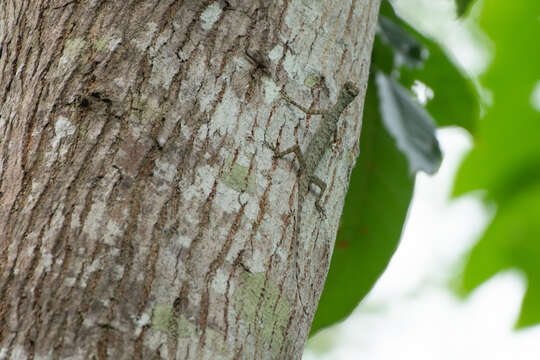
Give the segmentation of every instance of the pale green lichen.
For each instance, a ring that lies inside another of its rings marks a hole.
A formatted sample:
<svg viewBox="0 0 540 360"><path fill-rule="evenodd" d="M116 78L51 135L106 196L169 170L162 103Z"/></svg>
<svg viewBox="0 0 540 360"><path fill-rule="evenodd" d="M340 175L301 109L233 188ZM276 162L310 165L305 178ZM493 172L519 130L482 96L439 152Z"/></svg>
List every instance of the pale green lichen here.
<svg viewBox="0 0 540 360"><path fill-rule="evenodd" d="M181 338L198 337L200 333L200 329L199 329L183 315L175 312L172 306L165 304L157 304L153 307L152 314L152 318L151 329L162 332L166 334L171 338ZM210 328L206 328L205 331L208 342L214 344L212 351L215 359L228 358L223 356L227 354L227 353L223 341L223 334L220 332Z"/></svg>
<svg viewBox="0 0 540 360"><path fill-rule="evenodd" d="M320 84L321 82L321 77L319 74L313 73L309 73L304 80L304 85L309 88L311 88Z"/></svg>
<svg viewBox="0 0 540 360"><path fill-rule="evenodd" d="M249 168L236 163L232 164L233 159L232 156L226 160L223 172L222 171L221 179L225 185L239 192L246 192L252 194L255 192L255 177L253 173L249 174Z"/></svg>
<svg viewBox="0 0 540 360"><path fill-rule="evenodd" d="M66 41L62 57L61 56L60 63L62 64L66 64L73 61L83 50L86 46L87 42L81 38L75 38Z"/></svg>
<svg viewBox="0 0 540 360"><path fill-rule="evenodd" d="M168 305L160 304L156 304L153 309L152 324L153 329L164 332L174 337L189 337L194 331L194 327L182 314L174 314L173 307Z"/></svg>
<svg viewBox="0 0 540 360"><path fill-rule="evenodd" d="M86 42L84 39L80 38L73 38L75 39L67 40L66 43L64 53L70 56L74 56L80 53L82 49L86 46Z"/></svg>
<svg viewBox="0 0 540 360"><path fill-rule="evenodd" d="M241 276L240 283L236 288L232 297L232 304L244 321L261 329L263 339L271 346L273 352L279 351L290 315L290 304L284 293L281 293L277 285L268 280L265 285L266 275L264 272L252 274L246 272Z"/></svg>
<svg viewBox="0 0 540 360"><path fill-rule="evenodd" d="M98 52L102 51L109 44L110 38L111 37L105 36L104 36L94 41L93 46L94 50Z"/></svg>

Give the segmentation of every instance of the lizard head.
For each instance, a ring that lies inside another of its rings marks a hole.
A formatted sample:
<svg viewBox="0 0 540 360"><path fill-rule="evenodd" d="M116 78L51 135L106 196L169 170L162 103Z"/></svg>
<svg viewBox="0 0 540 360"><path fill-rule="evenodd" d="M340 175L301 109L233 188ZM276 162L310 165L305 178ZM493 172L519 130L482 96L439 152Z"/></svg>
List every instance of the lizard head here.
<svg viewBox="0 0 540 360"><path fill-rule="evenodd" d="M339 94L337 103L336 104L341 111L343 111L345 107L353 101L358 94L359 90L351 81L347 81L343 86Z"/></svg>
<svg viewBox="0 0 540 360"><path fill-rule="evenodd" d="M353 98L354 98L358 95L359 91L359 89L355 86L353 82L349 81L348 81L344 84L343 89L344 95L347 95Z"/></svg>

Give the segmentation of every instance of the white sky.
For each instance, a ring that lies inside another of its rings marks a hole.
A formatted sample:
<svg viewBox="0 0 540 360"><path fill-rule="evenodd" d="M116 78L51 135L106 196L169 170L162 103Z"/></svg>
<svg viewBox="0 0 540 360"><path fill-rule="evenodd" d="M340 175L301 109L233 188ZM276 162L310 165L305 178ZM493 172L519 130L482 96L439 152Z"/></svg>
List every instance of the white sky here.
<svg viewBox="0 0 540 360"><path fill-rule="evenodd" d="M448 285L467 251L482 233L491 218L489 212L473 195L450 201L449 196L453 179L462 157L471 147L471 137L461 129L449 128L438 131L438 136L444 155L443 165L435 176L419 175L405 230L399 247L388 268L365 300L346 321L318 334L308 344L302 360L347 360L351 359L372 360L473 360L483 359L498 360L537 360L540 356L540 326L518 331L513 330L525 288L525 280L515 272L506 272L495 277L480 287L464 301L455 297ZM482 48L473 41L483 37L470 22L456 21L452 11L453 0L398 0L396 4L406 18L429 19L418 25L427 32L444 39L445 45L455 53L457 59L470 73L479 74L489 61L487 45Z"/></svg>

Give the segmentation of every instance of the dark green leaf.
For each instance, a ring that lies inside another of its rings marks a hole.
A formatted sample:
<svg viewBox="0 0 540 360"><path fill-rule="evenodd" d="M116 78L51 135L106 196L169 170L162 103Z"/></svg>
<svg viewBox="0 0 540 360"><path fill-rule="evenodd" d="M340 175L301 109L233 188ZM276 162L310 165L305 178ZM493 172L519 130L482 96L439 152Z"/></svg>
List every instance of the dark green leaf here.
<svg viewBox="0 0 540 360"><path fill-rule="evenodd" d="M422 45L418 40L418 39L400 25L388 17L381 14L378 21L379 30L378 35L395 49L395 54L399 57L397 62L398 64L405 63L410 66L413 67L419 66L423 61L425 56L425 50Z"/></svg>
<svg viewBox="0 0 540 360"><path fill-rule="evenodd" d="M367 294L386 267L397 246L412 194L414 182L406 157L399 149L383 123L379 111L379 103L375 79L371 78L366 97L360 144L360 156L352 173L350 186L345 205L329 272L312 326L312 334L345 318ZM410 76L400 79L408 88L416 78L431 87L437 94L435 99L428 104L429 113L441 117L436 120L441 125L457 125L472 130L478 115L478 103L472 85L447 58L437 45L415 32L395 15L391 6L387 1L383 1L380 12L386 16L375 40L372 61L372 74L377 70L389 74L398 68ZM393 101L393 107L399 109L401 121L389 118L390 126L402 126L399 139L429 160L413 162L422 164L430 172L439 164L440 156L433 134L434 127L426 113L412 99L410 93L394 81L388 79L383 102ZM425 59L423 47L425 41L430 57ZM426 64L418 67L423 59ZM415 66L415 73L409 68Z"/></svg>
<svg viewBox="0 0 540 360"><path fill-rule="evenodd" d="M398 63L394 64L399 67L400 83L408 89L418 80L433 90L434 96L427 104L426 108L439 126L460 126L474 134L480 110L477 93L472 83L464 74L448 57L437 43L422 35L416 31L396 15L392 7L388 1L384 1L381 5L381 14L409 33L412 38L417 40L427 51L427 58L423 55L424 62L422 66L402 66ZM380 54L388 55L379 50L374 55L373 63L376 67L380 62L389 61L384 58L380 58ZM408 61L402 64L407 65Z"/></svg>
<svg viewBox="0 0 540 360"><path fill-rule="evenodd" d="M376 69L384 72L390 75L395 69L394 60L395 62L394 49L390 46L389 46L382 40L380 36L376 36L373 47L371 63L371 70Z"/></svg>
<svg viewBox="0 0 540 360"><path fill-rule="evenodd" d="M400 75L400 81L404 86L410 88L417 80L426 85L433 91L434 97L427 102L426 108L433 117L439 126L460 126L474 134L480 111L480 106L478 100L478 95L472 83L463 73L448 57L438 45L434 41L424 38L422 41L428 49L429 54L423 66L419 68L402 68Z"/></svg>
<svg viewBox="0 0 540 360"><path fill-rule="evenodd" d="M360 143L360 155L351 176L350 188L347 197L327 279L312 326L312 333L324 327L334 324L349 315L363 297L367 294L386 267L397 246L412 194L414 179L409 173L407 159L396 146L394 139L388 134L379 115L376 88L372 79L367 90Z"/></svg>
<svg viewBox="0 0 540 360"><path fill-rule="evenodd" d="M458 17L461 17L466 13L473 2L473 0L456 0L456 4L457 12Z"/></svg>
<svg viewBox="0 0 540 360"><path fill-rule="evenodd" d="M398 147L407 157L411 174L415 174L417 171L421 170L429 174L435 173L439 167L442 159L442 155L435 134L435 124L433 120L423 107L419 105L409 92L393 79L380 72L376 72L376 80L379 98L380 111L385 127L395 140Z"/></svg>

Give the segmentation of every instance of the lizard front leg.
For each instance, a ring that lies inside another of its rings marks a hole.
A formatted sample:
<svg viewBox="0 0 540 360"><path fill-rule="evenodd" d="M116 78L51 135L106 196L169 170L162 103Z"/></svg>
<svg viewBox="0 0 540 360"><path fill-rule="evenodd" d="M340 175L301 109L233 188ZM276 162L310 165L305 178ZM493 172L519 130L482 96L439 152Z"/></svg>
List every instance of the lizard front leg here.
<svg viewBox="0 0 540 360"><path fill-rule="evenodd" d="M283 151L279 152L276 147L271 144L265 140L264 144L274 152L274 158L281 158L290 153L295 153L297 160L298 158L299 166L299 172L300 174L305 167L305 161L304 156L299 146L297 145L292 146Z"/></svg>
<svg viewBox="0 0 540 360"><path fill-rule="evenodd" d="M296 107L306 114L309 115L325 115L325 110L309 109L305 107L304 107L295 101L291 98L283 91L281 91L282 98Z"/></svg>
<svg viewBox="0 0 540 360"><path fill-rule="evenodd" d="M290 153L295 153L297 159L299 163L300 168L299 171L300 173L305 167L305 160L302 152L299 146L295 145L281 152L278 152L274 147L274 157L279 158L281 158Z"/></svg>

